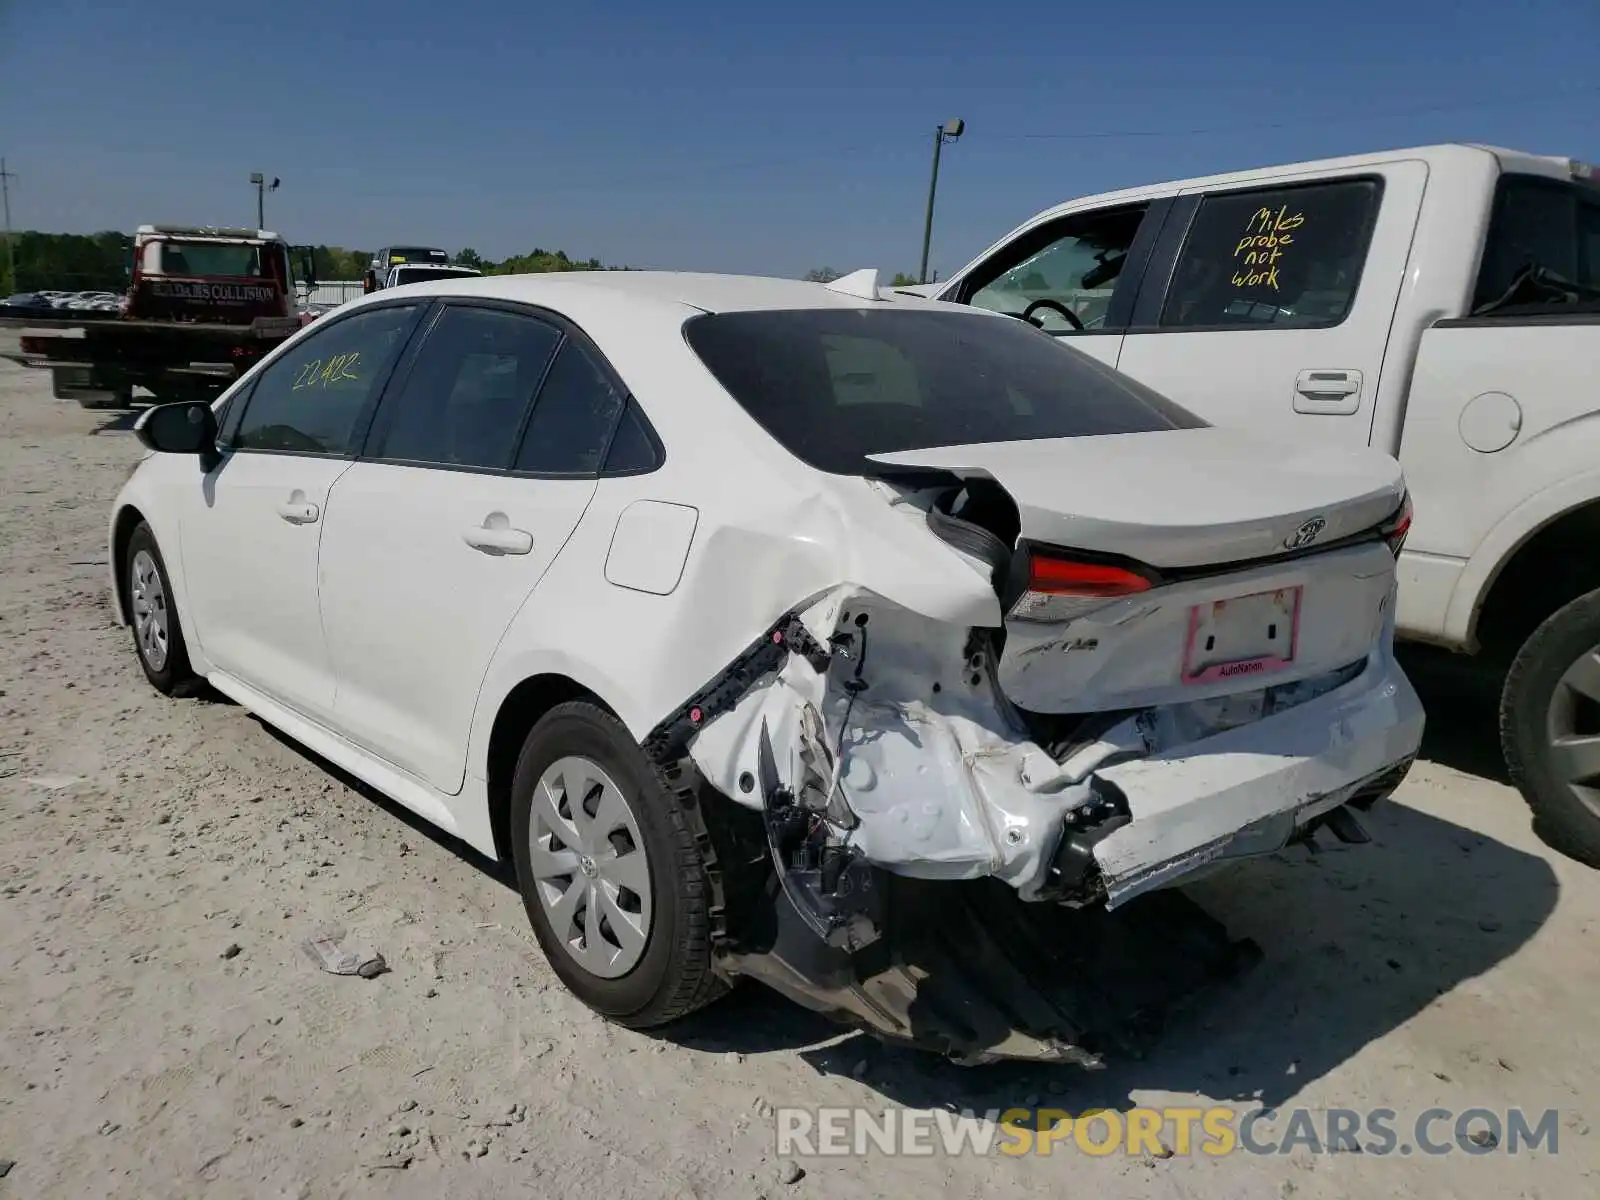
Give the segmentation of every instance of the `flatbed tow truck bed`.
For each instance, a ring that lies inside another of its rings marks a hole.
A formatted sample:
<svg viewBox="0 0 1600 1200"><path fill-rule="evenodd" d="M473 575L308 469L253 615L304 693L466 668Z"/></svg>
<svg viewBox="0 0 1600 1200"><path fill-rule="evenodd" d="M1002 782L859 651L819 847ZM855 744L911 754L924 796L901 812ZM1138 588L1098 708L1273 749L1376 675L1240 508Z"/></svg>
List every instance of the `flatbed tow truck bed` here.
<svg viewBox="0 0 1600 1200"><path fill-rule="evenodd" d="M85 399L91 393L124 396L136 382L163 398L199 396L219 391L301 327L298 318L258 318L250 325L130 319L111 314L64 313L59 316L0 317L0 356L32 368L52 370L58 397Z"/></svg>

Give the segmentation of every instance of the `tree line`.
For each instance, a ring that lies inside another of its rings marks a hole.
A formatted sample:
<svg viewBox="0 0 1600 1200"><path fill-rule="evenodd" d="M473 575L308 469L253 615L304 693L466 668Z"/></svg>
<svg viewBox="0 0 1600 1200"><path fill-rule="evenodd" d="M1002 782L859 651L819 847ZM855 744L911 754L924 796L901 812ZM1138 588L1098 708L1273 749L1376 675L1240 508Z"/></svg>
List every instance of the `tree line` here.
<svg viewBox="0 0 1600 1200"><path fill-rule="evenodd" d="M11 249L17 271L13 280L6 255L0 253L0 296L42 290L123 292L127 286L132 236L112 230L86 235L23 231L12 235ZM455 255L453 262L491 274L506 274L631 268L604 266L598 258L574 259L564 251L539 248L498 261L488 260L469 246ZM373 252L319 244L313 250L314 271L318 280L360 280L365 274ZM804 278L827 283L842 273L825 266L807 272ZM905 286L917 283L914 277L901 272L893 277L892 286Z"/></svg>

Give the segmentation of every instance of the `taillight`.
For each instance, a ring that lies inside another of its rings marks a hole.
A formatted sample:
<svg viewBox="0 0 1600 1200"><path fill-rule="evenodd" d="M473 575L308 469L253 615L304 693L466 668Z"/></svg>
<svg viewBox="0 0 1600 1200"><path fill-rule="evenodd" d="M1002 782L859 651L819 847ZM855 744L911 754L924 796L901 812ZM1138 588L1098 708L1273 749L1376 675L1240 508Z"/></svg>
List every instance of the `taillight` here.
<svg viewBox="0 0 1600 1200"><path fill-rule="evenodd" d="M1017 619L1047 622L1068 620L1099 607L1111 600L1149 590L1152 585L1148 578L1131 570L1112 565L1079 561L1035 552L1029 558L1027 587L1008 614Z"/></svg>
<svg viewBox="0 0 1600 1200"><path fill-rule="evenodd" d="M1400 507L1392 517L1381 526L1380 533L1396 558L1400 555L1412 522L1413 511L1409 493L1405 493Z"/></svg>

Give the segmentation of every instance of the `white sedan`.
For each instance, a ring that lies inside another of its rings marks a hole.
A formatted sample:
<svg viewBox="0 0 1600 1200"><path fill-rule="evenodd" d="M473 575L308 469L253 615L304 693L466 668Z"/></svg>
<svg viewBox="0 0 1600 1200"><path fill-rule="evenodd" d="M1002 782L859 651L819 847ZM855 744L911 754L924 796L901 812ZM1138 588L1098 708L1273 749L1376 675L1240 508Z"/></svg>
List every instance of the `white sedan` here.
<svg viewBox="0 0 1600 1200"><path fill-rule="evenodd" d="M479 852L513 863L532 925L557 974L593 1009L632 1027L659 1026L708 1002L738 975L761 977L803 1002L961 1059L1086 1056L1082 965L1041 980L1037 964L1131 898L1327 829L1345 841L1363 840L1353 813L1392 792L1419 746L1424 716L1392 653L1395 560L1410 514L1398 464L1373 450L1305 449L1213 428L1146 388L1015 319L919 299L884 303L870 271L827 285L749 277L623 272L447 279L379 292L309 324L214 403L157 406L137 423L148 454L117 497L109 526L116 605L151 684L171 694L199 679Z"/></svg>

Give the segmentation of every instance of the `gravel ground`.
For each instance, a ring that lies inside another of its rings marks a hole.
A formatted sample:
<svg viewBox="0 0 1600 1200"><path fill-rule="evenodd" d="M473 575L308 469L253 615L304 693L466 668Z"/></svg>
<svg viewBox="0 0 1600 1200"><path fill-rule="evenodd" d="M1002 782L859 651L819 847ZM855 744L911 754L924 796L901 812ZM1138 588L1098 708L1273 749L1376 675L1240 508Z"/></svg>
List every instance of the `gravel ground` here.
<svg viewBox="0 0 1600 1200"><path fill-rule="evenodd" d="M1600 1118L1600 1043L1592 1017L1600 986L1600 876L1556 855L1532 836L1524 806L1496 773L1490 713L1431 695L1428 758L1372 822L1374 845L1251 863L1195 890L1202 903L1264 948L1266 965L1180 1021L1150 1057L1097 1072L1015 1066L961 1070L839 1030L753 986L659 1038L608 1027L565 994L540 956L515 893L498 870L313 759L226 701L162 699L147 686L106 602L106 506L138 452L125 418L51 400L47 378L0 361L0 1174L0 1197L551 1195L852 1198L944 1191L953 1196L1252 1197L1587 1197L1600 1193L1592 1119ZM770 1106L1084 1107L1261 1102L1284 1108L1391 1107L1401 1128L1429 1107L1560 1110L1559 1151L1484 1155L1085 1156L1067 1144L1048 1156L779 1158ZM377 946L393 970L372 980L317 972L298 942L330 920Z"/></svg>

